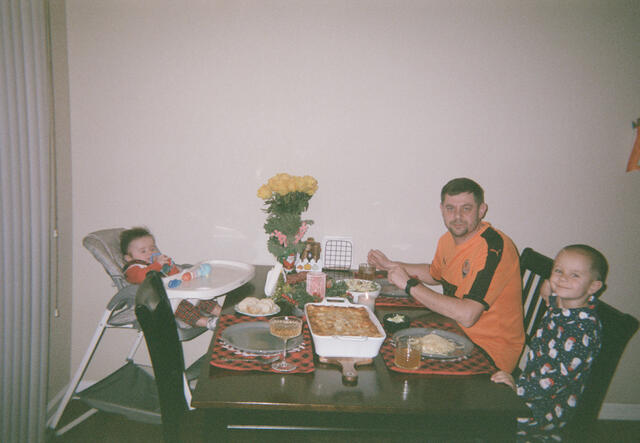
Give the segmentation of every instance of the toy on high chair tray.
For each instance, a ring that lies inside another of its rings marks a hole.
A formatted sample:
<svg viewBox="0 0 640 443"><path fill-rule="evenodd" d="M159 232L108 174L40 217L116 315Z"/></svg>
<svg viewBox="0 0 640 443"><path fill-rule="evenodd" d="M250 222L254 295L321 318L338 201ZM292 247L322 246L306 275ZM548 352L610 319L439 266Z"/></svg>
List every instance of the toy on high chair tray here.
<svg viewBox="0 0 640 443"><path fill-rule="evenodd" d="M168 288L176 288L181 285L183 281L188 281L201 278L207 278L210 274L212 269L210 264L206 263L203 263L190 270L183 273L180 279L173 279L168 282Z"/></svg>
<svg viewBox="0 0 640 443"><path fill-rule="evenodd" d="M208 277L211 272L211 265L207 263L202 263L194 269L186 272L181 277L183 281L188 281L194 279L200 278L204 278Z"/></svg>

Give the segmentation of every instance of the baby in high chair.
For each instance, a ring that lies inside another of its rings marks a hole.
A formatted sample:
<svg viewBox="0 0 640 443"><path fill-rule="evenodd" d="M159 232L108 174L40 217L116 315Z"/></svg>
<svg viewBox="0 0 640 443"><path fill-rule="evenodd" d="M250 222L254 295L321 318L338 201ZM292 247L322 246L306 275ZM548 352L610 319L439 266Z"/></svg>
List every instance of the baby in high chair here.
<svg viewBox="0 0 640 443"><path fill-rule="evenodd" d="M126 262L124 269L125 277L128 282L134 284L141 284L149 271L157 271L167 275L177 274L181 271L170 258L160 252L156 245L155 239L148 229L141 227L136 227L122 232L120 236L120 248ZM194 304L184 298L175 309L175 318L184 324L194 327L206 327L211 330L215 328L221 308L215 300L199 300Z"/></svg>

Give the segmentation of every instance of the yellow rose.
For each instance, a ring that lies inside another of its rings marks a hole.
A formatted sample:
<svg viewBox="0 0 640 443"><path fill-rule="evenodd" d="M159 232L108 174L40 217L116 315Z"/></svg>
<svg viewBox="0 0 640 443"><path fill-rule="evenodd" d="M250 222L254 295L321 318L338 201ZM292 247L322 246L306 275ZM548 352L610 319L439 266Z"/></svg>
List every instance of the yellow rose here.
<svg viewBox="0 0 640 443"><path fill-rule="evenodd" d="M261 188L258 192L262 199L267 199L274 193L281 195L285 195L291 192L304 192L310 195L314 194L318 188L317 181L314 177L308 175L304 176L293 176L287 173L278 173L269 179L266 185L262 185L265 189ZM267 192L269 193L267 197Z"/></svg>
<svg viewBox="0 0 640 443"><path fill-rule="evenodd" d="M277 180L285 182L291 179L292 178L289 174L285 173L280 173L275 176Z"/></svg>
<svg viewBox="0 0 640 443"><path fill-rule="evenodd" d="M267 183L268 186L273 189L276 184L279 181L276 176L274 176L269 179Z"/></svg>
<svg viewBox="0 0 640 443"><path fill-rule="evenodd" d="M258 190L257 194L259 198L266 200L267 199L271 197L272 193L272 192L268 185L262 185Z"/></svg>
<svg viewBox="0 0 640 443"><path fill-rule="evenodd" d="M317 180L311 176L308 176L308 175L303 177L304 186L304 190L307 194L312 195L315 193L318 188Z"/></svg>
<svg viewBox="0 0 640 443"><path fill-rule="evenodd" d="M271 185L271 189L278 194L283 195L287 193L287 186L285 181L278 180L273 183L273 185Z"/></svg>

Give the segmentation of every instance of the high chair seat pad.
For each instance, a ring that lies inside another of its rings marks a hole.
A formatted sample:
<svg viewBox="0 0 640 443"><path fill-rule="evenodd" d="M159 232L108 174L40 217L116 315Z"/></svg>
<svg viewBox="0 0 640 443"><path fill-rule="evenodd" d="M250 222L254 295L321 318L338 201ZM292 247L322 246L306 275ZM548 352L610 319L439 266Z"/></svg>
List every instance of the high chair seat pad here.
<svg viewBox="0 0 640 443"><path fill-rule="evenodd" d="M114 310L114 312L109 319L108 323L113 326L119 326L130 325L135 326L137 325L137 321L134 310L135 306L135 296L138 289L139 285L128 285L116 293L111 299L107 305L107 309Z"/></svg>

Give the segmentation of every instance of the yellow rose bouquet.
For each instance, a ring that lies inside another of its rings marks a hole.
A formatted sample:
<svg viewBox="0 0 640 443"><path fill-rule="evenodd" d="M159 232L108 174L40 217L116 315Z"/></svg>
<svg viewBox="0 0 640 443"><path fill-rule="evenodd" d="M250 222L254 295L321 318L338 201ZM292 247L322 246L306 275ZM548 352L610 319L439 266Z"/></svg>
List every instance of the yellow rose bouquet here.
<svg viewBox="0 0 640 443"><path fill-rule="evenodd" d="M301 241L309 226L313 224L313 220L301 220L301 214L308 209L309 200L318 189L318 184L316 179L310 176L294 176L284 173L279 173L269 179L267 183L261 186L257 193L258 197L264 200L265 207L263 210L267 213L267 217L264 228L269 237L267 246L270 253L289 270L293 267L297 255L301 253L304 248L304 242Z"/></svg>

